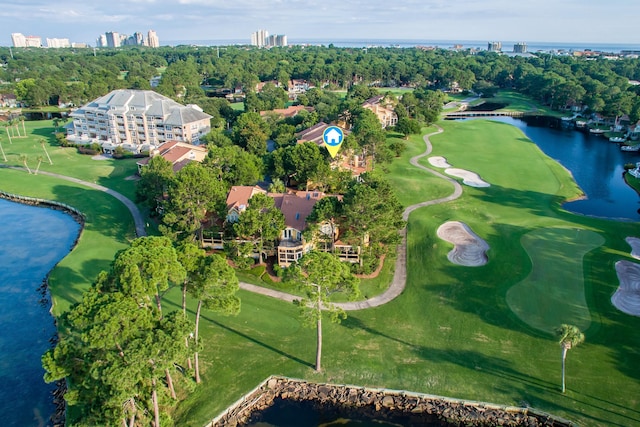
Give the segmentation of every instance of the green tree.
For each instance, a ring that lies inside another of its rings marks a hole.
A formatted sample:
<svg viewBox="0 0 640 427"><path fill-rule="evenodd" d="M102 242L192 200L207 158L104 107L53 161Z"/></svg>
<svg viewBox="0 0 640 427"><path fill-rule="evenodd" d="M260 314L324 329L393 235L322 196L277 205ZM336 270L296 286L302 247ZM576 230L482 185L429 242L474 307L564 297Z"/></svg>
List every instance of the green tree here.
<svg viewBox="0 0 640 427"><path fill-rule="evenodd" d="M284 215L275 205L274 199L259 192L249 199L247 207L233 227L236 234L243 239L250 240L255 248L256 246L259 256L259 263L263 264L263 257L265 242L274 242L285 227Z"/></svg>
<svg viewBox="0 0 640 427"><path fill-rule="evenodd" d="M574 325L563 324L556 330L556 334L559 339L559 343L562 349L562 393L565 393L565 363L568 350L573 348L584 342L585 337L578 327Z"/></svg>
<svg viewBox="0 0 640 427"><path fill-rule="evenodd" d="M188 283L187 292L199 301L196 312L195 333L195 346L196 350L194 354L195 370L195 379L197 383L201 382L199 365L198 352L200 346L199 335L199 323L202 306L210 310L229 315L236 315L240 309L240 300L236 295L239 285L235 272L228 264L225 258L214 254L209 256L201 257L198 263L198 269L194 271L192 278Z"/></svg>
<svg viewBox="0 0 640 427"><path fill-rule="evenodd" d="M220 147L212 144L208 146L209 151L203 164L215 174L218 178L224 182L226 188L237 185L253 185L262 179L262 173L263 163L261 158L256 155L244 150L238 146L230 145Z"/></svg>
<svg viewBox="0 0 640 427"><path fill-rule="evenodd" d="M164 197L174 178L173 165L163 157L159 155L151 157L147 165L141 168L140 173L140 179L136 185L136 201L145 203L152 212L156 212L158 208L163 204Z"/></svg>
<svg viewBox="0 0 640 427"><path fill-rule="evenodd" d="M149 236L136 239L132 242L130 247L119 253L113 264L113 272L117 289L136 300L142 306L147 306L151 304L151 299L155 298L156 305L160 319L162 317L161 294L169 288L171 284L183 283L186 274L185 270L177 259L177 253L168 237Z"/></svg>
<svg viewBox="0 0 640 427"><path fill-rule="evenodd" d="M340 292L352 300L356 299L360 296L359 287L359 281L350 271L348 266L333 255L325 252L312 251L306 254L299 260L288 268L285 273L288 280L297 282L301 285L306 297L300 301L301 313L306 325L316 327L317 341L315 369L321 372L322 342L322 324L323 312L327 312L334 323L346 318L346 313L330 301L331 295Z"/></svg>
<svg viewBox="0 0 640 427"><path fill-rule="evenodd" d="M248 112L240 115L232 129L232 138L236 144L254 154L261 156L266 153L266 142L270 133L267 123L263 120L257 112Z"/></svg>
<svg viewBox="0 0 640 427"><path fill-rule="evenodd" d="M210 169L197 162L191 162L179 171L169 185L162 224L160 228L162 234L172 236L176 241L187 240L194 241L201 238L202 224L209 214L218 211L226 196L224 185Z"/></svg>

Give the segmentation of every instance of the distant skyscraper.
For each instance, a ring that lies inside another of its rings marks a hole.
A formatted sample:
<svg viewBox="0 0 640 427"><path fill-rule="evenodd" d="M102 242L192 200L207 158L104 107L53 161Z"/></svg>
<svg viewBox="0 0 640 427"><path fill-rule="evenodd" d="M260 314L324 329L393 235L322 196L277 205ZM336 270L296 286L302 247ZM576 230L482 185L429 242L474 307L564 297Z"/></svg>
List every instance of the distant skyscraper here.
<svg viewBox="0 0 640 427"><path fill-rule="evenodd" d="M71 45L68 38L46 38L47 46L49 48L66 48L71 47Z"/></svg>
<svg viewBox="0 0 640 427"><path fill-rule="evenodd" d="M251 45L260 47L264 47L267 46L269 35L268 31L264 30L259 30L256 32L251 34Z"/></svg>
<svg viewBox="0 0 640 427"><path fill-rule="evenodd" d="M159 40L157 35L155 31L154 30L150 30L148 31L147 44L149 47L156 48L160 46Z"/></svg>
<svg viewBox="0 0 640 427"><path fill-rule="evenodd" d="M514 44L513 48L513 52L516 53L526 53L527 51L527 44L523 42L519 43Z"/></svg>
<svg viewBox="0 0 640 427"><path fill-rule="evenodd" d="M12 42L14 47L26 47L26 40L25 36L21 33L13 33L11 34Z"/></svg>
<svg viewBox="0 0 640 427"><path fill-rule="evenodd" d="M113 48L120 47L121 43L121 41L120 36L118 32L106 32L105 35L106 37L107 47Z"/></svg>
<svg viewBox="0 0 640 427"><path fill-rule="evenodd" d="M99 47L107 47L107 39L105 34L101 34L96 40L96 46Z"/></svg>
<svg viewBox="0 0 640 427"><path fill-rule="evenodd" d="M489 42L488 45L487 50L490 51L496 52L500 52L502 48L501 43L502 42Z"/></svg>
<svg viewBox="0 0 640 427"><path fill-rule="evenodd" d="M26 46L29 47L42 47L42 41L40 36L27 36L25 37L26 41Z"/></svg>

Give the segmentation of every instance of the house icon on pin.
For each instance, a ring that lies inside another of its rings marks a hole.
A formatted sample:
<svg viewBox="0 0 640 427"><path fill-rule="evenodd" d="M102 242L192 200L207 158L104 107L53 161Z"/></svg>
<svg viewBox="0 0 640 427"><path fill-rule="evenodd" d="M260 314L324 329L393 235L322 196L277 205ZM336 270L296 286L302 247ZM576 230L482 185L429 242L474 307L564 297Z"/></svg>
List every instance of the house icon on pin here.
<svg viewBox="0 0 640 427"><path fill-rule="evenodd" d="M327 128L323 134L323 139L326 145L331 146L337 146L341 144L344 136L343 132L336 126L332 126Z"/></svg>

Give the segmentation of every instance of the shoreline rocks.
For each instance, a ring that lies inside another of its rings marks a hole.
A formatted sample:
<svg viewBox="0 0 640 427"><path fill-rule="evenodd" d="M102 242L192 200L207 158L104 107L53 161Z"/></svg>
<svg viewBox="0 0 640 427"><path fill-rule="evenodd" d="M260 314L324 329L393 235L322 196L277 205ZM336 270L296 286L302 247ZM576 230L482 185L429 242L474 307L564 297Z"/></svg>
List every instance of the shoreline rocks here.
<svg viewBox="0 0 640 427"><path fill-rule="evenodd" d="M355 419L371 419L401 423L405 426L423 426L427 423L442 426L484 426L573 427L575 424L531 408L501 406L480 402L462 400L410 392L342 385L318 384L294 379L272 376L209 423L206 427L241 427L260 420L261 412L273 405L285 401L290 401L310 404L324 414L331 413L339 417Z"/></svg>

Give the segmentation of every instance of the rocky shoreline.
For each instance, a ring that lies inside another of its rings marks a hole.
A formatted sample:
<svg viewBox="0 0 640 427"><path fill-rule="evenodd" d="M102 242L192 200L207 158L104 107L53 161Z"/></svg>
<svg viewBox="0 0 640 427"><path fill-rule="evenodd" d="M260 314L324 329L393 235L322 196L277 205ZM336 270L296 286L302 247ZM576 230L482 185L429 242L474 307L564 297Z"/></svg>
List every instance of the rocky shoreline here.
<svg viewBox="0 0 640 427"><path fill-rule="evenodd" d="M0 191L0 198L23 204L62 211L70 215L80 226L80 231L72 244L72 248L76 246L84 228L85 222L85 217L83 213L71 206L62 203L31 197L17 195ZM50 417L51 424L55 427L64 427L66 418L66 404L64 397L67 388L66 381L61 380L56 382L54 391L52 393L52 400L55 406L56 410ZM38 290L41 296L41 303L51 302L47 297L49 273L47 274ZM57 343L58 338L57 334L49 340L52 346ZM54 322L57 328L57 323L54 316Z"/></svg>
<svg viewBox="0 0 640 427"><path fill-rule="evenodd" d="M241 427L260 421L260 412L281 400L304 402L312 402L325 413L330 412L345 418L372 419L400 423L404 426L423 426L427 423L434 426L481 426L576 427L573 423L531 408L523 407L510 407L423 394L392 390L367 388L354 386L310 383L305 381L275 376L269 378L209 423L206 427Z"/></svg>

